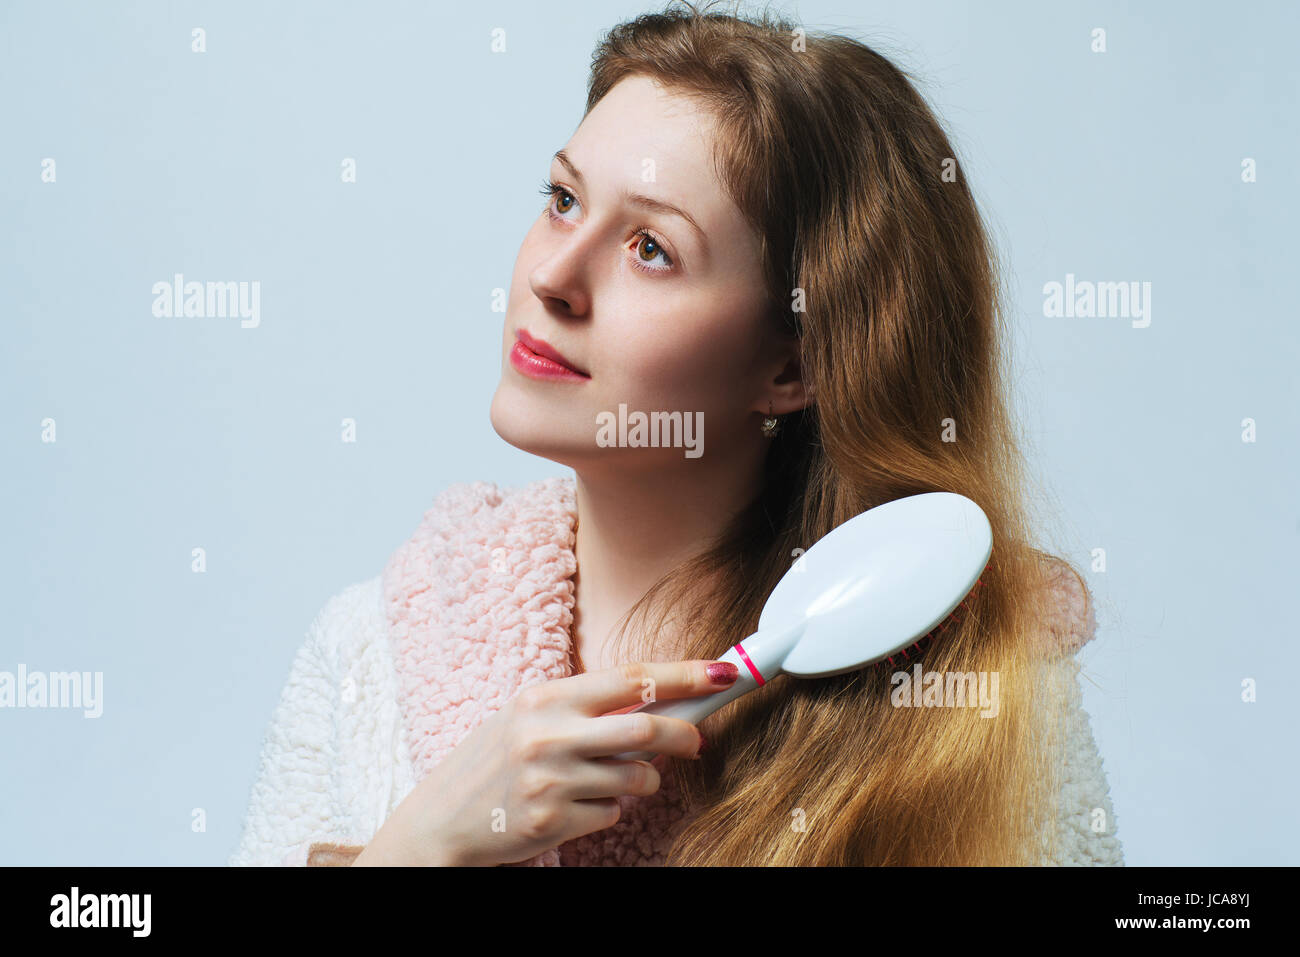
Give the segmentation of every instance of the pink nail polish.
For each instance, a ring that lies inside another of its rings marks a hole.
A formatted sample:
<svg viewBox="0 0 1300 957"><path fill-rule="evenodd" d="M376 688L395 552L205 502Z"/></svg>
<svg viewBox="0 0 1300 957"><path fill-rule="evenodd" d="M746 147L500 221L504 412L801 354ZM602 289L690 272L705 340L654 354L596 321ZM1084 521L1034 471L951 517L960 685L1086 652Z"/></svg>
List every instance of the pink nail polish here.
<svg viewBox="0 0 1300 957"><path fill-rule="evenodd" d="M726 662L713 662L707 666L706 670L711 683L721 685L729 684L735 681L739 674L739 669L734 663Z"/></svg>

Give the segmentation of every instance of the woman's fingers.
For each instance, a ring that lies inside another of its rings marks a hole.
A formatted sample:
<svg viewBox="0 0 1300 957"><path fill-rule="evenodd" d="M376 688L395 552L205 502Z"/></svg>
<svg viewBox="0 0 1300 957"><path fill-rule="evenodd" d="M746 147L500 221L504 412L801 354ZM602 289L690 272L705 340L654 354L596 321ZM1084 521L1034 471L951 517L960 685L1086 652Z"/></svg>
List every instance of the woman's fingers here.
<svg viewBox="0 0 1300 957"><path fill-rule="evenodd" d="M658 790L661 782L661 771L645 761L599 758L585 763L583 775L573 780L567 795L571 800L580 801L593 799L616 798L620 795L647 796Z"/></svg>
<svg viewBox="0 0 1300 957"><path fill-rule="evenodd" d="M593 718L658 700L689 698L714 693L732 686L734 678L722 684L711 682L707 669L713 662L707 658L676 662L644 662L630 663L532 686L525 690L525 695L533 695L535 705L544 706L562 702Z"/></svg>
<svg viewBox="0 0 1300 957"><path fill-rule="evenodd" d="M685 758L693 758L698 755L701 744L701 736L696 726L682 719L642 712L623 715L604 715L594 719L580 719L572 739L564 746L569 753L582 758L605 758L628 752L651 752Z"/></svg>

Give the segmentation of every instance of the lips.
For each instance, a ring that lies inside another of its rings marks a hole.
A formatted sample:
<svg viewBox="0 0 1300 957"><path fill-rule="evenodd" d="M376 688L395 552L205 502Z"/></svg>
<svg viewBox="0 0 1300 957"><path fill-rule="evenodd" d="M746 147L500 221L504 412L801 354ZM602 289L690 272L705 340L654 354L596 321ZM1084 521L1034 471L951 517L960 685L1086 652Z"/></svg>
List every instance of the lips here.
<svg viewBox="0 0 1300 957"><path fill-rule="evenodd" d="M520 371L533 373L546 378L590 378L589 374L564 358L564 354L544 339L539 339L518 328L514 334L517 341L511 350L511 361Z"/></svg>

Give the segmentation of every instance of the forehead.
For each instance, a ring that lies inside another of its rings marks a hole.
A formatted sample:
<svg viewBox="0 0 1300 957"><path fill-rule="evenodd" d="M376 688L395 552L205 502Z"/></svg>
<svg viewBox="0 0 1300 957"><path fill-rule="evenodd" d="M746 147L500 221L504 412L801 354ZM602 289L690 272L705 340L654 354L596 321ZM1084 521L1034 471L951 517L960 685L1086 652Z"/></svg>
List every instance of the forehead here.
<svg viewBox="0 0 1300 957"><path fill-rule="evenodd" d="M564 149L588 178L598 178L616 187L629 186L648 193L658 186L657 196L676 202L672 197L662 196L662 191L670 191L679 199L701 209L712 200L717 203L720 190L713 167L712 142L714 120L710 114L690 98L658 85L648 77L632 76L619 81L589 112Z"/></svg>
<svg viewBox="0 0 1300 957"><path fill-rule="evenodd" d="M594 199L624 188L663 200L687 211L706 233L712 251L731 250L727 258L756 258L760 242L716 176L713 151L715 119L697 100L637 74L620 80L590 111L563 149L583 174Z"/></svg>

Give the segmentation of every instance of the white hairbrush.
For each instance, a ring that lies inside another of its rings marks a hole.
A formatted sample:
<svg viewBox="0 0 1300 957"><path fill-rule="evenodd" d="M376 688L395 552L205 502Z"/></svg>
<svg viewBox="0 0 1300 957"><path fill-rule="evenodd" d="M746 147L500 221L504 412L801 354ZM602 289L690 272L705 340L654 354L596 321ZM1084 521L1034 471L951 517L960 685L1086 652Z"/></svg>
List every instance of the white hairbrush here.
<svg viewBox="0 0 1300 957"><path fill-rule="evenodd" d="M948 619L978 583L992 552L992 531L984 512L969 498L950 492L929 492L901 498L867 510L836 527L801 555L772 591L761 613L758 630L718 658L738 665L740 675L730 689L699 697L650 702L631 710L672 716L694 723L781 674L813 679L855 670L892 658L927 636ZM626 752L613 756L624 760L650 760L652 752Z"/></svg>

